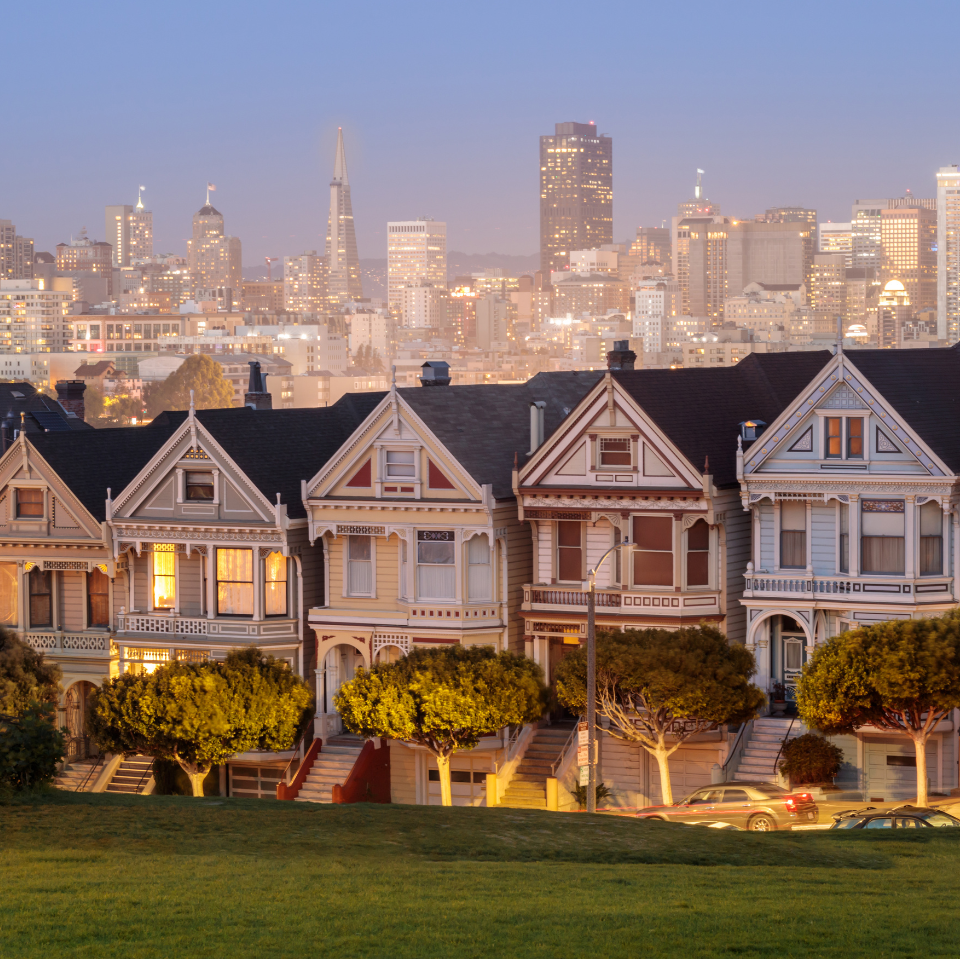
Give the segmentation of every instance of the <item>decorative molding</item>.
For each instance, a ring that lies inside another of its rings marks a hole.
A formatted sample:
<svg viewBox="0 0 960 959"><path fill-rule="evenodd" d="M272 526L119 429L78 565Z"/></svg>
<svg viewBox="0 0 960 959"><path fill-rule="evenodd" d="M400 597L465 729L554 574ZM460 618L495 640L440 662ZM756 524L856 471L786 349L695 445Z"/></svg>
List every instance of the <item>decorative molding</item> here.
<svg viewBox="0 0 960 959"><path fill-rule="evenodd" d="M935 485L913 482L870 482L853 477L844 477L847 481L845 485L851 494L915 494L921 489L932 495L950 496L952 486L942 483ZM833 477L820 480L786 480L750 480L747 485L753 502L753 497L782 492L799 492L824 493L836 491L842 477Z"/></svg>
<svg viewBox="0 0 960 959"><path fill-rule="evenodd" d="M813 428L812 424L797 440L793 445L789 447L789 451L798 451L809 452L813 450Z"/></svg>
<svg viewBox="0 0 960 959"><path fill-rule="evenodd" d="M279 531L275 530L263 531L233 529L223 530L204 528L189 529L180 527L167 529L154 527L150 529L122 528L118 529L118 534L135 541L142 541L145 549L152 542L223 541L276 542L277 548L282 548L282 542L278 541ZM134 545L134 542L121 542L119 546L120 553Z"/></svg>
<svg viewBox="0 0 960 959"><path fill-rule="evenodd" d="M708 503L703 499L678 498L662 495L660 499L606 495L592 499L585 495L581 497L540 494L524 494L524 518L550 519L558 518L551 515L540 515L536 512L538 508L547 510L570 510L585 513L584 519L590 519L593 512L604 513L612 510L632 512L639 512L648 510L669 511L685 510L707 512Z"/></svg>
<svg viewBox="0 0 960 959"><path fill-rule="evenodd" d="M363 525L337 524L336 529L337 535L355 535L386 536L386 527L377 525Z"/></svg>
<svg viewBox="0 0 960 959"><path fill-rule="evenodd" d="M867 405L851 388L844 383L840 385L821 402L817 406L817 408L833 409L866 409Z"/></svg>
<svg viewBox="0 0 960 959"><path fill-rule="evenodd" d="M876 446L878 452L886 452L901 453L903 452L897 444L877 425L876 428Z"/></svg>

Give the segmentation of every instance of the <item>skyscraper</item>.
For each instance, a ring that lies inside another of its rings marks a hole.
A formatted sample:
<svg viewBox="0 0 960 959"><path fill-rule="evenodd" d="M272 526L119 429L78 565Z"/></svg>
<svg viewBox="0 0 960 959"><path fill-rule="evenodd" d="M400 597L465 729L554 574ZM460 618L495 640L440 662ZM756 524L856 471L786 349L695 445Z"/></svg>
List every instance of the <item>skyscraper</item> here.
<svg viewBox="0 0 960 959"><path fill-rule="evenodd" d="M33 265L34 261L33 239L19 236L13 221L0 219L0 279L32 279L34 275Z"/></svg>
<svg viewBox="0 0 960 959"><path fill-rule="evenodd" d="M338 137L333 177L330 184L330 208L326 241L326 253L328 268L328 290L331 301L338 305L362 298L362 285L351 200L342 133L342 128L338 128Z"/></svg>
<svg viewBox="0 0 960 959"><path fill-rule="evenodd" d="M388 222L388 304L391 309L401 309L404 288L416 284L429 284L436 288L445 288L447 277L446 244L446 223L424 217L413 221L398 221Z"/></svg>
<svg viewBox="0 0 960 959"><path fill-rule="evenodd" d="M713 203L703 195L702 177L706 171L698 168L696 184L693 197L689 200L679 203L677 212L678 218L703 217L718 216L721 212L720 205Z"/></svg>
<svg viewBox="0 0 960 959"><path fill-rule="evenodd" d="M327 271L326 258L317 254L314 249L295 257L284 257L284 309L288 312L307 314L321 314L325 312L327 301Z"/></svg>
<svg viewBox="0 0 960 959"><path fill-rule="evenodd" d="M910 305L917 311L935 308L937 304L937 215L935 210L913 205L881 210L881 261L880 278L885 290L889 281L896 280L903 284Z"/></svg>
<svg viewBox="0 0 960 959"><path fill-rule="evenodd" d="M937 303L938 337L952 344L960 341L960 169L956 164L939 168L937 175Z"/></svg>
<svg viewBox="0 0 960 959"><path fill-rule="evenodd" d="M240 238L225 235L223 215L210 204L208 186L206 204L194 215L192 227L193 237L188 242L188 266L194 288L207 290L219 288L231 288L238 300L242 290L242 251Z"/></svg>
<svg viewBox="0 0 960 959"><path fill-rule="evenodd" d="M597 249L612 242L612 139L607 136L597 136L595 123L556 123L554 136L540 136L540 248L541 270L545 275L568 268L570 251Z"/></svg>
<svg viewBox="0 0 960 959"><path fill-rule="evenodd" d="M139 188L137 206L123 205L108 205L105 209L105 231L106 241L110 243L113 249L113 264L115 268L130 266L132 259L153 256L153 235L152 212L145 210L142 201L142 191L144 187Z"/></svg>

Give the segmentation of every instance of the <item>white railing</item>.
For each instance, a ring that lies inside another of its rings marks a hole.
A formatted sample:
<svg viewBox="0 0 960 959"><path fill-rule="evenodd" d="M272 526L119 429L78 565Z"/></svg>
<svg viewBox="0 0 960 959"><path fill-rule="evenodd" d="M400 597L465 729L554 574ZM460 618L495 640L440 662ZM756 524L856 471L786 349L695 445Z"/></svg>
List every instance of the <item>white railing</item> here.
<svg viewBox="0 0 960 959"><path fill-rule="evenodd" d="M156 616L133 614L123 614L118 616L118 630L125 632L169 634L174 635L207 635L209 619L203 618L186 617L174 616Z"/></svg>
<svg viewBox="0 0 960 959"><path fill-rule="evenodd" d="M904 579L872 577L868 574L857 577L827 576L804 574L761 574L749 572L745 576L744 598L761 598L765 595L792 595L809 599L837 595L841 595L872 602L881 601L885 602L948 601L952 593L950 579Z"/></svg>
<svg viewBox="0 0 960 959"><path fill-rule="evenodd" d="M46 652L101 652L110 653L112 648L111 637L107 634L79 633L59 632L26 632L22 634L23 640L34 649Z"/></svg>

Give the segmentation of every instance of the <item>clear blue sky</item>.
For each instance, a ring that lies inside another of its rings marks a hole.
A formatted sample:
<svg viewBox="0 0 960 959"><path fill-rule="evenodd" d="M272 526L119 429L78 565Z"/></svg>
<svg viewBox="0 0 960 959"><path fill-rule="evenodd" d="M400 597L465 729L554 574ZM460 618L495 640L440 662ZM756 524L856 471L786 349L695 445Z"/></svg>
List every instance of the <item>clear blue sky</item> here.
<svg viewBox="0 0 960 959"><path fill-rule="evenodd" d="M626 239L639 224L658 225L691 193L696 166L706 169L707 194L728 213L746 217L775 204L815 206L823 219L847 220L853 198L932 192L935 168L960 160L960 60L956 49L960 4L945 2L645 2L368 2L250 2L90 3L5 4L2 22L6 76L0 155L0 214L48 250L84 225L100 239L105 203L135 202L138 183L154 216L157 251L181 253L209 179L229 233L242 237L245 265L322 246L336 129L343 125L361 257L384 257L386 221L428 215L447 221L450 250L528 254L538 249L538 138L560 120L594 121L613 138L615 239Z"/></svg>

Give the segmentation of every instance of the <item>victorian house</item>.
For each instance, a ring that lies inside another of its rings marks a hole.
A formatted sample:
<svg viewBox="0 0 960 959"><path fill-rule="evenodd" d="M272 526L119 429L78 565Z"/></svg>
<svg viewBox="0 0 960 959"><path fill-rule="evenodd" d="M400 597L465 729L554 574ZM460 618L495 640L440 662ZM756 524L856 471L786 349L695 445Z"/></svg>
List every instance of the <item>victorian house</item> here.
<svg viewBox="0 0 960 959"><path fill-rule="evenodd" d="M738 464L742 502L752 526L752 548L742 600L747 616L745 640L758 659L760 682L769 690L781 683L789 701L805 662L820 642L845 630L889 619L907 619L938 615L960 602L957 578L960 453L955 424L960 403L960 346L948 349L861 351L836 355L776 417L761 414L743 440ZM917 771L911 740L866 728L855 736L838 738L846 756L841 782L853 795L886 800L914 795ZM934 792L958 786L956 722L941 725L927 748L927 777Z"/></svg>
<svg viewBox="0 0 960 959"><path fill-rule="evenodd" d="M547 439L532 437L533 455L515 477L520 519L529 525L535 550L532 575L524 584L521 614L527 653L540 663L549 677L566 652L586 642L588 572L596 569L596 627L614 629L657 627L671 629L707 622L724 631L732 642L744 642L748 628L740 601L751 547L751 522L741 507L735 450L738 433L754 420L774 421L829 359L829 353L754 354L730 369L634 371L634 355L622 342L607 356L610 368ZM619 805L635 806L659 800L659 775L645 751L603 737L602 780L614 789ZM677 796L711 781L711 766L724 763L728 745L719 731L681 748L671 759L671 776Z"/></svg>

